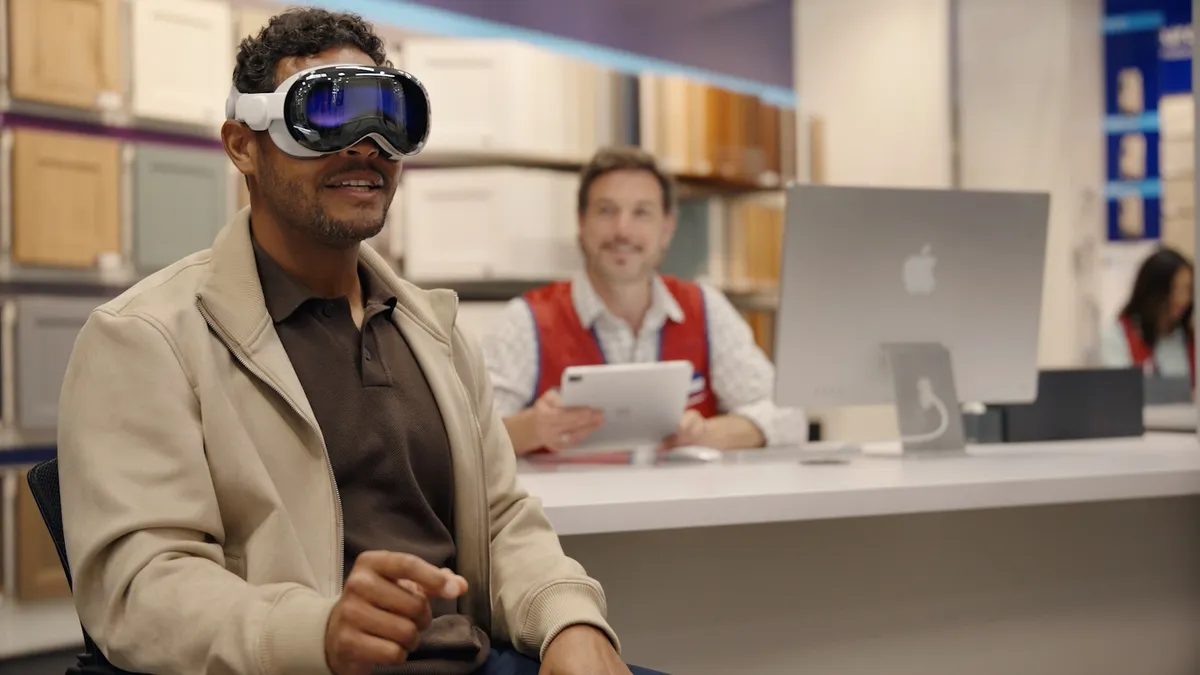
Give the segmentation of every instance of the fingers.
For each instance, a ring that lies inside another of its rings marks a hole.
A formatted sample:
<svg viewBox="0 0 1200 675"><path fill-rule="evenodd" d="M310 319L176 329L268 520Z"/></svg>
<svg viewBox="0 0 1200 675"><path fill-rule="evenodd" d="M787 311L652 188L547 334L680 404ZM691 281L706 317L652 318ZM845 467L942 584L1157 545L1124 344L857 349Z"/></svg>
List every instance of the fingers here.
<svg viewBox="0 0 1200 675"><path fill-rule="evenodd" d="M403 659L407 653L415 652L420 640L420 627L413 621L370 604L361 599L357 602L347 603L343 610L343 617L361 632L373 637L383 639L400 647L403 653L397 653L393 658ZM396 661L384 661L381 663L392 663Z"/></svg>
<svg viewBox="0 0 1200 675"><path fill-rule="evenodd" d="M604 419L604 411L593 408L577 406L573 407L563 407L563 400L558 397L558 389L547 389L545 394L542 394L536 405L540 405L548 411L552 411L560 414L564 413L568 414L572 418L584 420L593 420L597 418Z"/></svg>
<svg viewBox="0 0 1200 675"><path fill-rule="evenodd" d="M581 432L562 432L555 437L554 442L550 447L553 449L562 449L571 448L586 438L587 433Z"/></svg>
<svg viewBox="0 0 1200 675"><path fill-rule="evenodd" d="M396 583L402 590L407 592L419 599L426 601L423 606L424 612L422 616L413 618L417 625L422 630L428 628L432 621L430 605L427 601L427 596L422 588L414 582L406 579L396 581Z"/></svg>
<svg viewBox="0 0 1200 675"><path fill-rule="evenodd" d="M406 660L408 652L396 642L360 631L343 630L337 633L328 645L327 658L334 663L345 664L354 664L351 673L367 675L372 671L375 664L400 664Z"/></svg>
<svg viewBox="0 0 1200 675"><path fill-rule="evenodd" d="M687 410L682 417L677 432L664 440L664 448L671 448L699 444L703 437L706 424L705 418L693 410Z"/></svg>
<svg viewBox="0 0 1200 675"><path fill-rule="evenodd" d="M431 621L431 611L427 596L422 588L414 582L409 580L393 581L382 576L369 567L356 564L347 579L345 586L345 593L365 599L369 604L397 616L409 619L420 629L427 628Z"/></svg>
<svg viewBox="0 0 1200 675"><path fill-rule="evenodd" d="M394 582L403 589L415 594L420 597L425 597L424 589L414 582L407 579L401 579Z"/></svg>
<svg viewBox="0 0 1200 675"><path fill-rule="evenodd" d="M373 550L359 555L346 581L344 591L331 616L326 635L326 653L333 671L339 675L369 675L372 665L402 664L419 644L421 631L429 627L432 621L429 596L455 598L466 591L467 583L463 578L408 554Z"/></svg>
<svg viewBox="0 0 1200 675"><path fill-rule="evenodd" d="M598 410L582 408L564 409L558 416L555 426L563 433L580 433L593 431L601 426L604 420L603 412Z"/></svg>
<svg viewBox="0 0 1200 675"><path fill-rule="evenodd" d="M585 408L565 409L561 408L544 416L542 429L539 434L545 447L555 450L565 449L573 446L586 438L603 424L604 418L602 411Z"/></svg>
<svg viewBox="0 0 1200 675"><path fill-rule="evenodd" d="M604 422L603 414L598 412L589 412L576 418L561 421L555 425L554 437L559 448L570 447L584 440L600 427Z"/></svg>
<svg viewBox="0 0 1200 675"><path fill-rule="evenodd" d="M415 583L429 595L452 599L461 596L467 590L467 583L465 579L448 570L436 567L415 556L403 553L386 551L372 551L361 554L356 561L355 567L362 565L388 580L395 581L406 579Z"/></svg>

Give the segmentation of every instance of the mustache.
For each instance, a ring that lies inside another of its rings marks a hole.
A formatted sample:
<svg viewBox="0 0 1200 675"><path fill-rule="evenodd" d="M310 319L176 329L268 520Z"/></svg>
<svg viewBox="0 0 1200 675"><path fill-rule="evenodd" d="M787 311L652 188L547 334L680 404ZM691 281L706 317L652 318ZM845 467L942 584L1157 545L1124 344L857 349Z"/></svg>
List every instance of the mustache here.
<svg viewBox="0 0 1200 675"><path fill-rule="evenodd" d="M382 167L382 160L378 160L374 161L365 159L348 159L324 177L325 182L331 182L345 174L358 171L371 171L377 174L385 184L387 181L387 173Z"/></svg>

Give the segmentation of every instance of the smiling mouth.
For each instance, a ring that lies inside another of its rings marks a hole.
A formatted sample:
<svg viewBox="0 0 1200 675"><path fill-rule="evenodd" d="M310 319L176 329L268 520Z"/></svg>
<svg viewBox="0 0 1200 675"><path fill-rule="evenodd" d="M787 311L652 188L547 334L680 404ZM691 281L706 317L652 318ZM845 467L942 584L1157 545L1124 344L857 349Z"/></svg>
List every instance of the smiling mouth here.
<svg viewBox="0 0 1200 675"><path fill-rule="evenodd" d="M611 253L622 254L630 254L630 255L638 253L640 249L636 247L625 245L617 245L613 246L607 246L603 249Z"/></svg>
<svg viewBox="0 0 1200 675"><path fill-rule="evenodd" d="M335 189L342 189L354 191L369 191L382 189L383 185L383 180L346 180L342 181L335 181L326 186Z"/></svg>
<svg viewBox="0 0 1200 675"><path fill-rule="evenodd" d="M357 169L343 172L326 183L325 187L339 192L368 193L382 189L385 185L385 180L382 174L375 170L364 168Z"/></svg>

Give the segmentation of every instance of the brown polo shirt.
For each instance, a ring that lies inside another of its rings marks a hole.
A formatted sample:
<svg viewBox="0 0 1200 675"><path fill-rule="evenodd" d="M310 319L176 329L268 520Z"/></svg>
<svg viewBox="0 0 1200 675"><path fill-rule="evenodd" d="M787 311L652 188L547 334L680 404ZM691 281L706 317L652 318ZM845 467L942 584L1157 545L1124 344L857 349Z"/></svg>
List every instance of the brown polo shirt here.
<svg viewBox="0 0 1200 675"><path fill-rule="evenodd" d="M455 568L453 506L455 485L449 441L438 404L411 349L391 316L397 300L384 282L363 266L359 271L365 310L361 330L354 322L347 297L321 298L295 279L255 244L255 254L267 309L315 415L326 444L342 503L347 574L359 554L370 549L409 552L436 566ZM431 602L435 624L422 635L421 646L404 666L379 672L442 675L471 673L488 657L488 637L457 611L456 602L436 598Z"/></svg>

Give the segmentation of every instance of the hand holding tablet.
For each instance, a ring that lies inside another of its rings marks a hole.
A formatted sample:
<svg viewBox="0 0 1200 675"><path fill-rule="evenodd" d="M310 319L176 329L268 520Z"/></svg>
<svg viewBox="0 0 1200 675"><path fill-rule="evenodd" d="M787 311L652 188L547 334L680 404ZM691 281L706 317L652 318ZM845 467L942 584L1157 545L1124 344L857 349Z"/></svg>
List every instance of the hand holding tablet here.
<svg viewBox="0 0 1200 675"><path fill-rule="evenodd" d="M550 390L541 396L530 409L530 417L533 433L543 447L552 450L560 450L568 448L585 439L601 426L604 420L603 411L586 407L566 407L562 404L558 390Z"/></svg>
<svg viewBox="0 0 1200 675"><path fill-rule="evenodd" d="M689 446L702 446L707 424L706 419L697 411L689 409L685 411L681 418L676 432L663 441L663 449L671 449Z"/></svg>
<svg viewBox="0 0 1200 675"><path fill-rule="evenodd" d="M703 419L682 427L693 373L693 366L688 360L647 363L569 367L564 371L559 392L559 403L569 409L590 409L602 412L602 422L591 433L562 452L575 455L658 445L675 437L676 445L691 444L694 430L703 426ZM689 437L679 439L677 432Z"/></svg>

